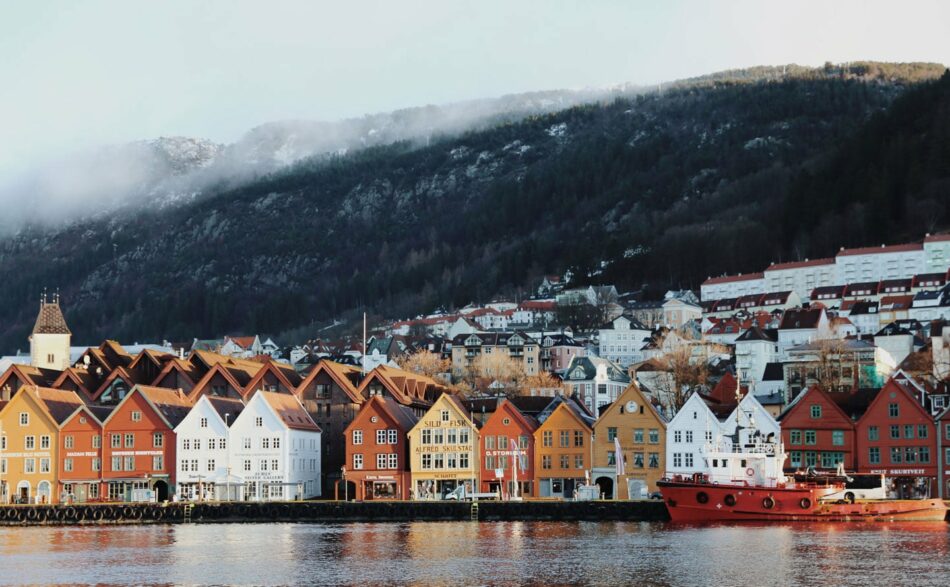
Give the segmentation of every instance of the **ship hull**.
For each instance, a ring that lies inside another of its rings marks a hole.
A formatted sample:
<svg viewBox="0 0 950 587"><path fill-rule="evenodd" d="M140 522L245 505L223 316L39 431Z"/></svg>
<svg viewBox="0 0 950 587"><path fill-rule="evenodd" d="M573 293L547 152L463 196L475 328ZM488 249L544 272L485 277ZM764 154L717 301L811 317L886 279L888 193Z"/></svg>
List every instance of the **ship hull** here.
<svg viewBox="0 0 950 587"><path fill-rule="evenodd" d="M947 508L944 502L938 499L912 500L886 500L858 501L854 503L822 503L821 498L838 490L838 487L794 487L774 488L745 485L719 485L700 483L661 481L658 484L672 522L751 521L944 521L947 515Z"/></svg>

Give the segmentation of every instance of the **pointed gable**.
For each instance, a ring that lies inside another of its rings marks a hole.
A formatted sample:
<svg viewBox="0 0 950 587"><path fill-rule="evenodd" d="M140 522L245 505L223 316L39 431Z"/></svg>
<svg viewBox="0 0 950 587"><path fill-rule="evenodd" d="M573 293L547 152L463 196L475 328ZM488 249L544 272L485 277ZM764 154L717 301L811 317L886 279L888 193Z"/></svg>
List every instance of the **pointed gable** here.
<svg viewBox="0 0 950 587"><path fill-rule="evenodd" d="M51 302L44 300L41 304L32 332L34 334L71 334L66 322L57 297Z"/></svg>

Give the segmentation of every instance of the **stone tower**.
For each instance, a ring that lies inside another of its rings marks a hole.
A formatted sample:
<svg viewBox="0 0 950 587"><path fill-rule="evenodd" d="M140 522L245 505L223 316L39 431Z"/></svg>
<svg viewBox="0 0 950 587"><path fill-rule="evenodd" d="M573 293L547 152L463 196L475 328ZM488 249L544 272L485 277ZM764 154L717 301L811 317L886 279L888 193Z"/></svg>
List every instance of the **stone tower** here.
<svg viewBox="0 0 950 587"><path fill-rule="evenodd" d="M42 297L39 312L32 333L29 338L31 353L31 363L34 367L59 370L66 370L70 365L70 351L71 333L67 326L61 309L59 295L55 294L51 299L44 293Z"/></svg>

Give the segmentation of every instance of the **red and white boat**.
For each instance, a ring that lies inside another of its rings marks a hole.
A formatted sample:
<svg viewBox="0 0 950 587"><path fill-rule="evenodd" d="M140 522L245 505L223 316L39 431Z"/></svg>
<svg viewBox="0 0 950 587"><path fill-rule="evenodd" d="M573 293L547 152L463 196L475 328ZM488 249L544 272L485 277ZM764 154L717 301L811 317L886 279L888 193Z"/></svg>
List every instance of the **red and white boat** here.
<svg viewBox="0 0 950 587"><path fill-rule="evenodd" d="M690 476L677 475L665 478L657 483L673 522L685 522L774 520L791 521L849 521L853 520L912 521L943 521L947 515L947 505L939 499L899 500L885 498L883 476L879 476L879 499L861 499L862 495L875 493L849 489L849 482L855 478L846 476L842 468L834 475L797 475L788 479L783 471L786 454L780 439L764 439L751 428L738 426L734 435L709 442L701 450L701 464L705 469Z"/></svg>

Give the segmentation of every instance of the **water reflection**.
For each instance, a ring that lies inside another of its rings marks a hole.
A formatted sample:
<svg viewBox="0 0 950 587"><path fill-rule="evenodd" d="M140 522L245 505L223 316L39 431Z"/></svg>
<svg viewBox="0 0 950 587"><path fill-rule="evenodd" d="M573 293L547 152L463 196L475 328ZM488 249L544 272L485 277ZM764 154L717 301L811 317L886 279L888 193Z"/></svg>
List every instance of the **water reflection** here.
<svg viewBox="0 0 950 587"><path fill-rule="evenodd" d="M303 524L143 526L87 528L0 528L0 584L50 583L259 584L315 583L337 585L601 584L688 585L846 585L891 584L944 585L950 573L950 536L946 523L874 524L820 524L681 526L654 523L516 522L508 523L426 523L323 525Z"/></svg>

